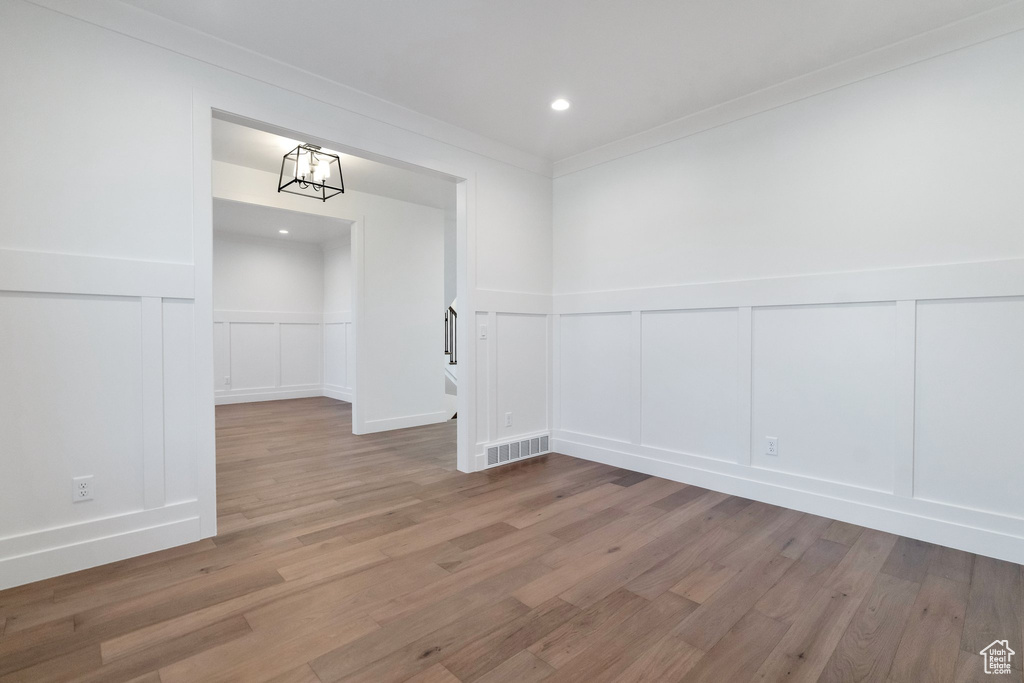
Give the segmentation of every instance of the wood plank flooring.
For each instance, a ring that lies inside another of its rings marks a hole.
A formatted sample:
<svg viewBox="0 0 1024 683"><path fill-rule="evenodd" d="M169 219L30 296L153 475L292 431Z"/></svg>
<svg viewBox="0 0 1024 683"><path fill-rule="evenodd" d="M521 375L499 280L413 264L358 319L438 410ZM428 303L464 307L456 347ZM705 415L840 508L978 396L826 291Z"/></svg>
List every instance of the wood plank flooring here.
<svg viewBox="0 0 1024 683"><path fill-rule="evenodd" d="M0 681L73 681L169 683L207 681L306 683L413 681L424 683L599 681L875 681L936 683L985 680L979 649L1004 637L1018 653L1013 674L998 680L1022 682L1024 595L1021 566L556 454L472 476L455 472L455 423L360 437L351 436L349 404L317 398L217 408L219 536L193 544L0 593Z"/></svg>

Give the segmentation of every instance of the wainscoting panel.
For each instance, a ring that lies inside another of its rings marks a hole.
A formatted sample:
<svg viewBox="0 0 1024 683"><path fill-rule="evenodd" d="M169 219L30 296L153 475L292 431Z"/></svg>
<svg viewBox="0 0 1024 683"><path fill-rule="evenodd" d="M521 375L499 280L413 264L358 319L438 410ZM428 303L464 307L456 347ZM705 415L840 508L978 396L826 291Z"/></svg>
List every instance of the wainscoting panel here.
<svg viewBox="0 0 1024 683"><path fill-rule="evenodd" d="M0 476L10 485L0 499L0 589L192 541L200 538L197 498L195 344L193 291L194 269L187 265L0 249L0 370ZM92 475L93 500L73 502L72 478Z"/></svg>
<svg viewBox="0 0 1024 683"><path fill-rule="evenodd" d="M349 325L344 323L336 323L324 325L324 380L327 385L343 387L348 386L348 368L346 363L348 343L348 331Z"/></svg>
<svg viewBox="0 0 1024 683"><path fill-rule="evenodd" d="M230 323L217 321L213 324L214 360L214 388L215 392L222 392L230 389L231 370L230 365Z"/></svg>
<svg viewBox="0 0 1024 683"><path fill-rule="evenodd" d="M0 432L3 478L11 487L0 499L1 536L8 537L96 518L126 513L143 508L142 335L140 298L52 294L0 293L0 388L0 414L4 425ZM94 500L75 504L72 500L72 477L93 475ZM31 338L31 348L22 344Z"/></svg>
<svg viewBox="0 0 1024 683"><path fill-rule="evenodd" d="M752 465L776 470L888 492L893 490L895 334L895 303L757 308L753 312ZM778 437L779 455L766 455L767 436Z"/></svg>
<svg viewBox="0 0 1024 683"><path fill-rule="evenodd" d="M914 494L918 498L1024 518L1024 355L1024 297L921 302L918 306L915 434L916 452Z"/></svg>
<svg viewBox="0 0 1024 683"><path fill-rule="evenodd" d="M353 330L350 314L328 314L324 316L323 335L323 373L324 395L349 402L353 401L352 380L355 374L354 355L350 351L353 346Z"/></svg>
<svg viewBox="0 0 1024 683"><path fill-rule="evenodd" d="M352 322L349 312L327 314L311 313L216 311L214 327L215 400L219 404L324 396L352 402L351 378L354 373L351 349Z"/></svg>
<svg viewBox="0 0 1024 683"><path fill-rule="evenodd" d="M280 345L278 325L274 323L260 323L239 322L230 324L230 363L228 375L231 379L231 388L237 390L256 389L267 390L279 387L280 357Z"/></svg>
<svg viewBox="0 0 1024 683"><path fill-rule="evenodd" d="M552 342L554 369L553 450L1016 562L1024 562L1024 428L1024 260L635 290L555 295ZM765 453L767 436L778 438L778 456Z"/></svg>
<svg viewBox="0 0 1024 683"><path fill-rule="evenodd" d="M527 433L540 432L548 430L547 382L548 316L499 313L497 317L497 398L498 428L496 440L500 442ZM503 418L507 412L513 415L512 425L506 426Z"/></svg>
<svg viewBox="0 0 1024 683"><path fill-rule="evenodd" d="M728 461L736 461L738 393L737 335L738 315L736 308L689 311L645 312L642 316L642 444L654 447Z"/></svg>
<svg viewBox="0 0 1024 683"><path fill-rule="evenodd" d="M562 428L618 441L629 441L631 436L630 392L631 320L630 314L613 313L562 316L561 323L560 393L561 397L560 412Z"/></svg>
<svg viewBox="0 0 1024 683"><path fill-rule="evenodd" d="M476 393L478 405L484 407L476 412L477 457L482 456L484 445L496 440L497 422L495 403L496 399L496 387L492 385L491 373L492 343L496 349L496 339L493 330L488 328L492 315L486 312L477 312L472 319L474 326L473 340L476 345ZM487 330L486 338L481 338L481 332Z"/></svg>
<svg viewBox="0 0 1024 683"><path fill-rule="evenodd" d="M291 387L317 385L321 384L321 369L322 351L321 347L323 336L322 327L318 324L284 323L279 326L280 341L281 387Z"/></svg>
<svg viewBox="0 0 1024 683"><path fill-rule="evenodd" d="M196 420L194 304L191 300L163 299L163 341L164 439L165 499L167 505L196 500L198 494L197 481L197 445Z"/></svg>

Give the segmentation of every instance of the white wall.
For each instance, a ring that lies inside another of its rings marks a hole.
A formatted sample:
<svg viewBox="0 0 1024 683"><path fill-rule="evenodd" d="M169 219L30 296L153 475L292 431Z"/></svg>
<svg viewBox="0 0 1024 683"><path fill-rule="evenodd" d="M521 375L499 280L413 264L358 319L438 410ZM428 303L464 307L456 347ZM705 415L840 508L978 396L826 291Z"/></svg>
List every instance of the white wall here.
<svg viewBox="0 0 1024 683"><path fill-rule="evenodd" d="M1016 33L838 89L555 180L555 293L568 293L1024 257L1024 233L1019 228L1024 201L1019 185L1024 129L1017 124L1024 105L1024 89L1015 86L1024 78L1024 34Z"/></svg>
<svg viewBox="0 0 1024 683"><path fill-rule="evenodd" d="M4 92L0 209L0 289L6 310L0 340L5 352L0 464L18 483L9 490L0 519L0 588L211 536L216 531L213 429L212 287L207 243L210 208L203 196L208 178L208 109L213 105L335 141L467 179L459 249L469 271L460 280L460 300L469 312L482 305L517 310L548 294L551 280L551 187L548 164L528 155L165 22L116 2L14 1L0 3L0 91ZM60 153L64 182L40 183L23 172L37 160L39 140ZM71 476L95 473L96 501L70 506ZM494 410L489 396L461 395L463 416ZM469 450L478 442L472 418L460 425L460 442ZM465 350L472 387L476 356L472 347ZM48 514L34 515L39 500L53 501Z"/></svg>
<svg viewBox="0 0 1024 683"><path fill-rule="evenodd" d="M1014 33L555 179L554 448L568 453L1019 562L1024 561L1024 512L1021 426L1024 422L1024 232L1019 228L1024 209L1024 127L1024 33ZM779 456L764 453L768 435L779 438Z"/></svg>
<svg viewBox="0 0 1024 683"><path fill-rule="evenodd" d="M322 310L327 313L351 312L352 283L352 266L351 239L346 239L342 243L324 245L323 250L323 295Z"/></svg>
<svg viewBox="0 0 1024 683"><path fill-rule="evenodd" d="M332 300L342 296L350 287L351 273L332 261L331 276L328 282L325 251L320 245L216 232L213 245L214 315L214 387L217 404L319 396L325 393L324 369L329 357L332 364L345 364L346 345L324 331L324 305L330 289ZM351 399L351 389L344 381L331 389Z"/></svg>
<svg viewBox="0 0 1024 683"><path fill-rule="evenodd" d="M449 418L444 406L443 341L441 322L444 310L444 210L350 190L323 204L276 191L276 175L221 162L213 162L213 194L219 198L316 213L352 221L354 251L336 253L337 269L350 268L353 278L360 277L365 315L361 331L364 352L359 354L355 341L356 327L330 333L331 349L338 349L342 338L356 364L345 363L348 388L360 386L352 420L357 434L441 422ZM330 301L325 300L324 306L343 305L346 295L332 292ZM323 311L344 316L332 318L333 324L350 323L347 311ZM341 361L327 359L336 375ZM353 257L360 261L357 269L352 263ZM332 386L332 390L344 392L342 388Z"/></svg>
<svg viewBox="0 0 1024 683"><path fill-rule="evenodd" d="M319 313L323 311L326 293L324 249L320 245L219 233L215 233L213 244L213 278L214 308L218 311L270 311L286 313Z"/></svg>
<svg viewBox="0 0 1024 683"><path fill-rule="evenodd" d="M358 427L362 433L441 422L451 417L445 410L445 389L443 369L444 257L443 212L428 215L415 205L405 205L386 218L381 213L363 221L362 261L363 316L361 322L357 386L361 423Z"/></svg>
<svg viewBox="0 0 1024 683"><path fill-rule="evenodd" d="M457 296L457 265L458 261L457 250L457 218L455 209L446 209L444 213L445 226L444 233L444 255L445 269L444 300L448 306Z"/></svg>
<svg viewBox="0 0 1024 683"><path fill-rule="evenodd" d="M351 309L352 286L351 239L338 244L324 246L324 278L323 379L325 395L338 399L352 402L352 379L355 375L355 356L350 351L353 347L353 339Z"/></svg>

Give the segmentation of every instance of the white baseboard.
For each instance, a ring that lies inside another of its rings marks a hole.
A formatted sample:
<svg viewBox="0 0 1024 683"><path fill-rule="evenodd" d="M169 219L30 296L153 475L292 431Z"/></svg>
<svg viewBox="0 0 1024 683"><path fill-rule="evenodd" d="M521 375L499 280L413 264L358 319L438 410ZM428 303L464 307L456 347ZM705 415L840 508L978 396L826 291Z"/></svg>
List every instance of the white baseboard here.
<svg viewBox="0 0 1024 683"><path fill-rule="evenodd" d="M551 451L702 487L767 503L1016 563L1024 563L1024 520L932 501L898 496L892 494L703 458L561 430L552 434ZM686 460L686 464L671 461L666 459Z"/></svg>
<svg viewBox="0 0 1024 683"><path fill-rule="evenodd" d="M327 395L322 387L317 387L290 388L286 387L280 388L215 392L215 404L220 405L290 399L314 397Z"/></svg>
<svg viewBox="0 0 1024 683"><path fill-rule="evenodd" d="M450 417L443 411L427 413L400 417L366 421L360 433L366 434L438 423L447 421Z"/></svg>
<svg viewBox="0 0 1024 683"><path fill-rule="evenodd" d="M9 588L122 560L197 541L202 537L197 502L191 501L153 510L140 511L98 520L0 539L0 591Z"/></svg>
<svg viewBox="0 0 1024 683"><path fill-rule="evenodd" d="M322 395L334 399L346 402L351 403L353 399L352 390L348 387L342 387L334 385L325 385L323 389Z"/></svg>

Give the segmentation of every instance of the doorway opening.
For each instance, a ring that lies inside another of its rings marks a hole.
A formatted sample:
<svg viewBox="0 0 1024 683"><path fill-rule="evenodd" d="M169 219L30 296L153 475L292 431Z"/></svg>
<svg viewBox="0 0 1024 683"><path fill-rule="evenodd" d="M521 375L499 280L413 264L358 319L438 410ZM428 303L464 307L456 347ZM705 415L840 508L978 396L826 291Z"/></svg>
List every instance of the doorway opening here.
<svg viewBox="0 0 1024 683"><path fill-rule="evenodd" d="M218 474L232 479L218 483L222 522L232 529L231 515L261 514L267 507L267 492L247 491L248 483L263 481L238 471L249 467L286 482L273 489L286 497L310 491L306 504L316 504L318 496L346 487L344 477L318 489L326 465L386 442L404 443L390 432L413 427L425 428L428 456L445 469L455 469L457 461L458 365L458 179L364 153L214 110L211 125L213 375L216 410L216 464ZM278 192L283 155L308 142L340 156L346 192L324 201ZM308 472L290 466L305 459ZM253 442L254 432L266 438Z"/></svg>

